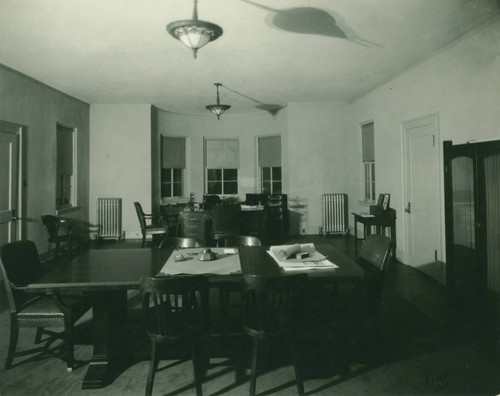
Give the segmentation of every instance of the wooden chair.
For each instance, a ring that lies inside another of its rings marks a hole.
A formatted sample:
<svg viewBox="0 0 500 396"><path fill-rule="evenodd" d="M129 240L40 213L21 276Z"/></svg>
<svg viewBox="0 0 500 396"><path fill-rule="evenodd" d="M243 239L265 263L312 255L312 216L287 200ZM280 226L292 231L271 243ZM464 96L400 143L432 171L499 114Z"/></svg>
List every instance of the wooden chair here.
<svg viewBox="0 0 500 396"><path fill-rule="evenodd" d="M145 214L140 203L135 201L134 204L139 221L141 229L142 237L142 243L141 247L145 246L146 237L150 234L153 238L153 245L157 236L166 234L168 231L168 227L164 225L154 222L155 218L152 214ZM147 220L151 222L150 224L147 224Z"/></svg>
<svg viewBox="0 0 500 396"><path fill-rule="evenodd" d="M171 204L163 205L160 208L161 214L163 221L168 227L168 237L176 237L176 232L177 226L179 219L179 214L188 206L187 203L179 203L175 204Z"/></svg>
<svg viewBox="0 0 500 396"><path fill-rule="evenodd" d="M380 317L380 309L385 279L391 260L393 245L391 238L381 235L373 234L366 237L357 260L358 264L372 274L371 278L359 283L334 286L331 298L331 312L322 316L330 319L330 328L340 338L339 345L344 346L354 343L368 344L379 343L381 338Z"/></svg>
<svg viewBox="0 0 500 396"><path fill-rule="evenodd" d="M205 211L209 211L215 206L220 204L221 202L221 200L219 196L217 195L209 195L205 194L204 197L203 203L203 207Z"/></svg>
<svg viewBox="0 0 500 396"><path fill-rule="evenodd" d="M62 219L52 215L42 215L41 217L43 224L47 227L48 235L49 249L51 249L52 244L55 244L54 254L54 258L57 258L62 244L65 244L69 255L71 255L74 242L78 242L81 247L80 236L72 233L73 223L70 219Z"/></svg>
<svg viewBox="0 0 500 396"><path fill-rule="evenodd" d="M374 279L365 286L365 293L359 295L364 297L360 305L364 308L366 315L378 319L378 313L382 298L382 293L386 276L393 252L393 241L389 237L377 234L372 234L366 238L361 248L357 261L361 266L374 275Z"/></svg>
<svg viewBox="0 0 500 396"><path fill-rule="evenodd" d="M253 236L240 235L236 236L224 237L217 240L217 247L230 247L251 246L261 246L261 242L258 237Z"/></svg>
<svg viewBox="0 0 500 396"><path fill-rule="evenodd" d="M200 211L187 211L185 212L180 212L179 217L179 222L177 228L177 237L183 237L192 238L197 240L201 246L208 246L210 237L211 218L207 213Z"/></svg>
<svg viewBox="0 0 500 396"><path fill-rule="evenodd" d="M73 325L91 306L80 296L74 296L54 294L50 295L25 293L16 287L22 287L36 280L43 274L44 270L39 260L37 248L32 241L18 241L3 245L0 249L0 269L2 281L7 295L7 301L10 314L10 338L5 369L11 369L14 357L23 356L30 352L38 352L40 348L28 351L16 352L18 337L20 328L37 328L35 339L36 344L42 342L42 335L50 335L46 342L45 347L46 351L57 335L65 340L67 370L72 371L74 363L73 346L74 341L73 330ZM44 328L63 328L63 333L55 333Z"/></svg>
<svg viewBox="0 0 500 396"><path fill-rule="evenodd" d="M194 376L197 396L202 394L199 345L200 341L207 332L208 318L208 296L209 286L207 278L199 275L188 276L157 278L141 278L140 288L141 298L145 318L146 328L151 344L151 352L150 365L145 394L151 396L155 374L158 370L159 359L158 350L159 344L171 344L178 345L182 343L190 345L193 364Z"/></svg>
<svg viewBox="0 0 500 396"><path fill-rule="evenodd" d="M234 237L240 234L241 206L238 204L231 204L229 205L215 205L210 211L212 226L212 238L216 241L221 238Z"/></svg>
<svg viewBox="0 0 500 396"><path fill-rule="evenodd" d="M301 294L307 284L307 274L295 274L294 275L273 277L263 277L255 275L244 275L244 299L243 320L245 332L251 337L253 342L250 387L250 396L255 395L258 364L261 344L266 340L275 340L280 339L288 342L295 371L298 394L303 396L304 392L303 380L298 365L297 356L295 348L295 341L300 335L301 318L297 314L296 309L300 304Z"/></svg>
<svg viewBox="0 0 500 396"><path fill-rule="evenodd" d="M242 283L239 279L230 281L223 282L218 285L219 295L219 300L221 319L221 331L224 336L226 334L231 325L228 315L228 312L231 307L241 307L242 291ZM240 236L225 237L218 240L216 245L219 247L231 247L254 246L261 246L261 242L257 237L251 236L246 236L238 235ZM232 294L237 296L237 300L232 302L231 296Z"/></svg>
<svg viewBox="0 0 500 396"><path fill-rule="evenodd" d="M159 243L159 248L165 248L169 247L178 248L191 248L198 247L200 246L197 240L193 238L181 237L169 237L161 240L160 245Z"/></svg>

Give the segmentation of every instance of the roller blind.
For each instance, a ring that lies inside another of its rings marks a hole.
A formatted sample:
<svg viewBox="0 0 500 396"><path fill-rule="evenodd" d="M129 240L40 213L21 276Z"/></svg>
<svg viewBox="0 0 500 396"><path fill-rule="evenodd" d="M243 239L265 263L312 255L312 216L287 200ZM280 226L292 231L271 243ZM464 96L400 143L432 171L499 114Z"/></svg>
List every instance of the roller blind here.
<svg viewBox="0 0 500 396"><path fill-rule="evenodd" d="M281 167L281 136L273 136L271 137L260 137L258 150L259 154L259 167Z"/></svg>
<svg viewBox="0 0 500 396"><path fill-rule="evenodd" d="M374 123L369 123L371 124L366 124L362 126L362 158L363 162L367 162L374 161Z"/></svg>
<svg viewBox="0 0 500 396"><path fill-rule="evenodd" d="M57 129L57 175L73 175L73 130L66 128L58 126Z"/></svg>
<svg viewBox="0 0 500 396"><path fill-rule="evenodd" d="M232 169L239 168L239 143L238 139L206 139L206 167L209 169Z"/></svg>
<svg viewBox="0 0 500 396"><path fill-rule="evenodd" d="M162 138L162 167L170 169L184 169L186 166L186 151L185 138L170 137L164 136Z"/></svg>

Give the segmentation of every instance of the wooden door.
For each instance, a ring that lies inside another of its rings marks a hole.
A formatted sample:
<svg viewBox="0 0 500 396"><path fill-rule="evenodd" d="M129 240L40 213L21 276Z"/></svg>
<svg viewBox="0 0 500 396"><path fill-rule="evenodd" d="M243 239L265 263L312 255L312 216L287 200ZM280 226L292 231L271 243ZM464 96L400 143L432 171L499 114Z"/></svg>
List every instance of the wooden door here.
<svg viewBox="0 0 500 396"><path fill-rule="evenodd" d="M4 244L18 239L20 230L16 221L20 213L19 208L20 189L19 184L20 135L21 127L12 124L0 121L0 246Z"/></svg>
<svg viewBox="0 0 500 396"><path fill-rule="evenodd" d="M404 215L406 244L406 263L430 275L444 284L445 278L445 273L442 261L441 224L439 151L438 146L438 121L437 114L408 122L403 124L403 129L405 149L404 148L405 211Z"/></svg>
<svg viewBox="0 0 500 396"><path fill-rule="evenodd" d="M488 290L500 292L500 141L455 145L450 140L444 143L446 239L447 261L447 284L454 307L476 309L484 304Z"/></svg>

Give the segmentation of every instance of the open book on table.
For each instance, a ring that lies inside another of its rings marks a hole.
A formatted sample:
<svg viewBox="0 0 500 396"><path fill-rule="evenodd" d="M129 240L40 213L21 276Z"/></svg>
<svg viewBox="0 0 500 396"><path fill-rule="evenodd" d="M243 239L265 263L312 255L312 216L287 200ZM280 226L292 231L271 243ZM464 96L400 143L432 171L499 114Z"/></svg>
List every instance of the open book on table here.
<svg viewBox="0 0 500 396"><path fill-rule="evenodd" d="M338 268L338 266L331 262L326 257L316 250L313 243L309 243L305 244L284 245L278 246L271 246L268 252L275 260L282 269L286 270L296 270L317 269Z"/></svg>

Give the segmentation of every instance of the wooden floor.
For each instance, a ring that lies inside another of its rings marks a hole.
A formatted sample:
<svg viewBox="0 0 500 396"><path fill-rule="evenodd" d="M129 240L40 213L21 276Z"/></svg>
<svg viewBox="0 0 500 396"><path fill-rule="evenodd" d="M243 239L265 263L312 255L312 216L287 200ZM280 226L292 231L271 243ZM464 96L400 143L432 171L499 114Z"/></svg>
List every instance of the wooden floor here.
<svg viewBox="0 0 500 396"><path fill-rule="evenodd" d="M383 297L381 312L382 336L376 339L365 337L369 342L346 345L348 368L336 366L338 350L318 347L310 355L315 357L306 364L308 375L305 384L306 394L323 395L364 395L403 394L420 395L443 394L468 395L472 394L495 395L500 393L500 331L495 316L500 317L494 307L489 313L490 317L479 321L467 317L450 321L447 309L445 288L426 275L397 262L389 271ZM56 357L41 355L26 360L7 371L0 367L0 395L135 395L144 393L148 361L124 362L122 370L113 382L105 388L96 390L81 390L81 381L92 353L91 340L92 317L89 313L78 323L75 355L79 363L73 372L67 374L64 362ZM203 384L203 390L205 395L248 395L248 369L238 378L233 364L235 355L247 360L249 350L245 344L219 346L233 350L233 356L210 359L210 366ZM153 395L194 395L195 391L192 382L192 367L189 361L162 360L166 369L158 374L154 384ZM261 395L277 394L282 395L296 394L293 370L286 360L278 360L279 351L275 351L270 368L257 379L257 393ZM352 237L333 236L329 237L306 237L288 242L314 242L317 246L332 244L353 258L357 255L356 243ZM0 315L0 357L6 356L9 327L8 313L4 311ZM139 241L106 242L92 243L92 249L134 248L141 246ZM19 347L32 348L34 332L22 329ZM132 294L129 302L131 311L137 310L136 300Z"/></svg>

